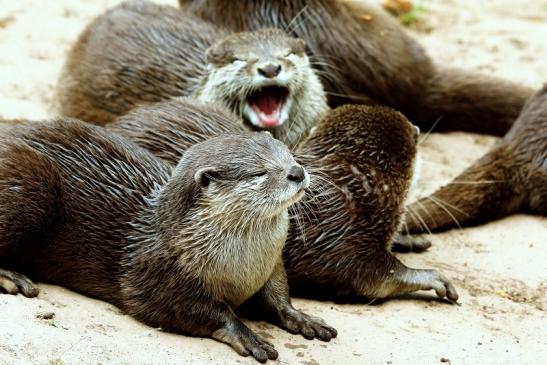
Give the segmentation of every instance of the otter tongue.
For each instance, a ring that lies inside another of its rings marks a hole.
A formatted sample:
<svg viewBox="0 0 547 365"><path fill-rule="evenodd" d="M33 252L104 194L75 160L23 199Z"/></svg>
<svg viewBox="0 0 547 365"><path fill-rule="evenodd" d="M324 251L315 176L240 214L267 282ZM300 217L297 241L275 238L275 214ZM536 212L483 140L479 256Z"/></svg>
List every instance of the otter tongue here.
<svg viewBox="0 0 547 365"><path fill-rule="evenodd" d="M280 118L280 111L282 104L278 95L272 90L266 89L262 91L257 95L249 101L252 108L255 112L258 117L261 124L264 128L272 128L278 126L280 123L279 116Z"/></svg>

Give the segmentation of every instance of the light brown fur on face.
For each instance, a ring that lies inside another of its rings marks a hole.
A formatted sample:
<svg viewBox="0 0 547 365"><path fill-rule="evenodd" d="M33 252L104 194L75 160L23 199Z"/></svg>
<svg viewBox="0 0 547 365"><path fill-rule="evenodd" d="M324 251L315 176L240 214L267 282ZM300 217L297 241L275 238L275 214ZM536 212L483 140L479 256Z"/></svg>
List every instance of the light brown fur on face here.
<svg viewBox="0 0 547 365"><path fill-rule="evenodd" d="M500 218L520 211L547 216L547 84L528 100L521 113L511 129L499 143L483 157L451 182L428 197L423 198L408 207L407 225L410 232L420 232L435 231L481 223Z"/></svg>
<svg viewBox="0 0 547 365"><path fill-rule="evenodd" d="M417 135L417 130L399 113L384 107L346 106L332 111L316 126L308 140L304 141L295 153L296 160L305 165L311 176L309 191L292 212L288 240L283 251L283 257L291 289L309 295L353 295L369 297L385 297L413 291L434 289L441 298L457 299L456 290L448 280L434 270L420 270L407 268L390 253L390 246L400 226L406 194L413 174ZM204 113L201 119L177 118L173 110L183 114L184 105L174 109L170 101L156 104L153 109L161 119L151 118L147 109L151 106L144 106L133 111L129 117L139 128L130 132L130 137L145 148L151 144L143 136L154 134L153 144L157 143L163 147L161 154L166 161L176 161L192 143L223 133L230 128L230 123L225 123L216 131L218 124ZM162 124L168 119L171 132L166 133L155 127ZM208 125L207 131L199 129L196 134L196 125ZM236 130L241 127L235 119L232 124Z"/></svg>
<svg viewBox="0 0 547 365"><path fill-rule="evenodd" d="M241 0L236 7L231 0L179 0L181 9L195 14L203 19L237 32L276 27L285 30L291 35L303 39L306 43L308 53L324 85L331 107L349 103L360 103L386 105L402 112L423 130L429 130L434 124L437 131L457 130L502 135L508 131L528 97L534 92L530 89L514 83L460 70L450 70L431 61L422 46L409 36L398 22L385 12L362 1L322 0Z"/></svg>
<svg viewBox="0 0 547 365"><path fill-rule="evenodd" d="M272 345L253 333L234 313L235 308L252 297L257 297L259 308L263 308L279 326L307 337L328 341L337 334L332 327L293 308L290 302L286 276L281 260L281 253L287 234L289 207L301 198L309 180L305 170L297 164L286 147L266 133L235 133L220 135L189 147L176 166L170 166L120 135L76 120L58 119L54 121L26 123L13 127L0 140L0 283L0 288L11 294L21 293L31 298L39 293L29 278L60 285L90 296L111 302L146 324L169 331L213 338L227 343L243 356L251 355L261 362L278 357Z"/></svg>

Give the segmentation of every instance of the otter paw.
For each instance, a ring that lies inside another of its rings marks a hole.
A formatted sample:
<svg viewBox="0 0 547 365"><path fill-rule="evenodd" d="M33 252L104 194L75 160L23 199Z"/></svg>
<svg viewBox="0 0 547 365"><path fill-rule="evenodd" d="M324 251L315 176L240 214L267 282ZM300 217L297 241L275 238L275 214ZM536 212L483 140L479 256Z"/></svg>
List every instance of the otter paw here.
<svg viewBox="0 0 547 365"><path fill-rule="evenodd" d="M433 270L431 285L431 289L435 290L438 297L443 298L448 298L449 300L456 301L458 300L459 296L455 288L451 282L442 275L437 272Z"/></svg>
<svg viewBox="0 0 547 365"><path fill-rule="evenodd" d="M23 275L12 271L4 270L0 269L0 288L4 289L8 294L16 295L17 293L21 293L25 296L30 298L38 296L39 290L30 279Z"/></svg>
<svg viewBox="0 0 547 365"><path fill-rule="evenodd" d="M278 358L278 353L270 342L263 339L251 331L251 330L241 323L235 326L228 326L220 329L213 332L212 337L220 341L228 344L239 354L244 357L251 355L259 362L264 363L269 359L274 360Z"/></svg>
<svg viewBox="0 0 547 365"><path fill-rule="evenodd" d="M409 252L422 252L428 249L431 245L431 241L422 237L419 237L411 235L404 235L399 233L394 236L392 244L391 249L394 252L408 253Z"/></svg>
<svg viewBox="0 0 547 365"><path fill-rule="evenodd" d="M323 341L329 341L337 336L337 330L327 325L322 319L310 316L294 309L291 309L282 313L280 326L291 333L296 334L300 333L307 339L312 339L317 338Z"/></svg>

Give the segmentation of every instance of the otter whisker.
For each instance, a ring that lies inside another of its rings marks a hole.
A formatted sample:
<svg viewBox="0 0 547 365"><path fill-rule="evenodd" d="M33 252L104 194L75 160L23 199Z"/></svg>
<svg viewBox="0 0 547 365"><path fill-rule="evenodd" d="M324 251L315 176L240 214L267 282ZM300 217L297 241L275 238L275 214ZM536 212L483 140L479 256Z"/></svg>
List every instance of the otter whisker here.
<svg viewBox="0 0 547 365"><path fill-rule="evenodd" d="M455 222L459 229L462 230L462 228L459 222L453 214L449 211L447 207L446 207L437 200L431 196L427 196L429 197L425 198L431 201L436 205L439 207L449 215L451 219Z"/></svg>
<svg viewBox="0 0 547 365"><path fill-rule="evenodd" d="M466 212L464 211L460 208L442 199L438 198L434 196L430 196L431 199L434 199L451 208L465 216L469 217L470 215Z"/></svg>
<svg viewBox="0 0 547 365"><path fill-rule="evenodd" d="M406 208L408 213L416 220L417 220L421 227L426 229L425 230L430 234L432 234L432 233L427 225L421 216L419 212L414 211L414 210L412 207L408 206ZM422 205L421 209L424 210L423 206Z"/></svg>
<svg viewBox="0 0 547 365"><path fill-rule="evenodd" d="M418 204L425 213L434 224L436 224L436 220L435 219L425 207L422 202L418 200L417 202L416 200L416 204ZM430 231L429 233L431 233ZM420 216L421 218L421 215Z"/></svg>
<svg viewBox="0 0 547 365"><path fill-rule="evenodd" d="M432 125L422 137L422 134L420 132L420 137L417 144L418 147L428 139L431 133L440 121L442 118L442 116L439 116Z"/></svg>
<svg viewBox="0 0 547 365"><path fill-rule="evenodd" d="M305 17L299 20L300 23L294 23L297 19L304 15L305 15L306 11L308 11L308 5L305 5L290 21L287 25L288 26L281 28L285 31L290 34L294 33L295 29L301 25L301 22L305 21Z"/></svg>
<svg viewBox="0 0 547 365"><path fill-rule="evenodd" d="M369 98L357 95L352 95L345 93L336 93L331 91L325 93L328 95L343 97L349 98L351 99L364 101L368 103L370 103L370 99Z"/></svg>

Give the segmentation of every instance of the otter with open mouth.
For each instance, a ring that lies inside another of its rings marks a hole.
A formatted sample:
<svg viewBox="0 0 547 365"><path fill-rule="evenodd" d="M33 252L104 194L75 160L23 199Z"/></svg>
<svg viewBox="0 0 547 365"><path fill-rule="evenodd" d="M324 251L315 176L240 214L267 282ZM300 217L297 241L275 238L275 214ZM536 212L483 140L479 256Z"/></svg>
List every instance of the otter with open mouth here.
<svg viewBox="0 0 547 365"><path fill-rule="evenodd" d="M161 6L145 1L127 1L97 17L83 32L69 54L58 87L58 100L61 114L101 125L107 124L140 104L155 102L179 96L194 96L203 101L226 107L243 119L246 124L254 129L267 129L278 139L292 147L304 138L314 124L329 109L323 87L306 54L304 42L278 29L269 29L235 34L173 7Z"/></svg>
<svg viewBox="0 0 547 365"><path fill-rule="evenodd" d="M223 39L212 46L207 52L208 70L196 91L195 96L202 101L222 104L236 112L254 129L269 129L274 136L292 147L298 144L316 122L328 109L324 92L321 83L313 71L305 52L305 45L302 40L290 37L284 32L278 29L265 29L254 32L236 33Z"/></svg>

